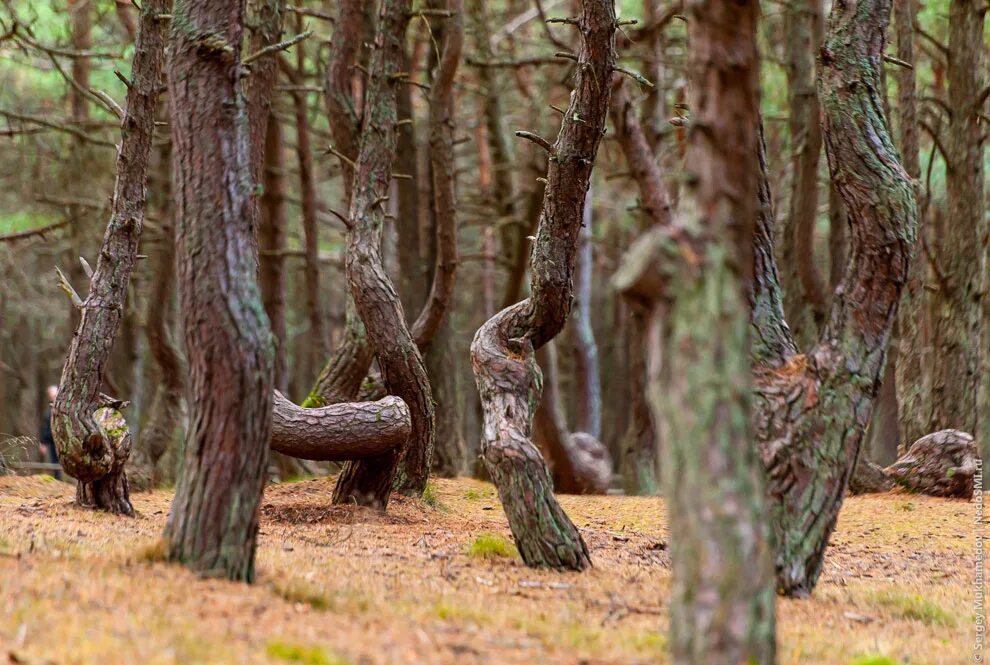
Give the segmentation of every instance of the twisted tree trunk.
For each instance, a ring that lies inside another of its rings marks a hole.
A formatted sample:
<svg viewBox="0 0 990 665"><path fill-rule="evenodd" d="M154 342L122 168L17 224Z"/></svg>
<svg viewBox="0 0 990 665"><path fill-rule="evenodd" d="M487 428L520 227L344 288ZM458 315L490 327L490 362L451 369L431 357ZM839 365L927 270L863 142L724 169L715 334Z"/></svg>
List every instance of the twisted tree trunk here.
<svg viewBox="0 0 990 665"><path fill-rule="evenodd" d="M364 324L368 340L377 357L388 392L402 398L410 409L412 433L406 446L373 459L357 461L347 465L340 475L334 496L335 503L354 500L363 505L387 506L400 457L405 454L401 487L404 491L419 493L425 488L434 438L434 416L431 390L421 355L407 327L397 292L386 274L380 248L382 231L396 145L397 110L396 87L405 84L408 73L401 70L403 43L411 6L410 0L385 0L381 7L371 64L349 214L348 248L345 260L348 283L355 307Z"/></svg>
<svg viewBox="0 0 990 665"><path fill-rule="evenodd" d="M179 290L190 376L190 419L183 466L165 533L167 555L200 573L250 581L254 576L254 555L258 524L258 508L265 479L272 419L273 345L256 278L256 246L254 240L250 139L246 104L240 90L244 6L241 0L176 0L173 8L171 57L168 70L174 152Z"/></svg>
<svg viewBox="0 0 990 665"><path fill-rule="evenodd" d="M582 570L591 562L581 535L554 498L550 478L543 458L530 439L532 414L541 390L541 377L533 353L560 332L570 310L578 236L593 163L604 129L614 65L615 10L611 0L582 0L581 16L573 20L583 37L575 86L556 142L549 148L550 156L544 205L531 260L531 297L502 311L479 328L471 347L473 367L483 407L482 456L498 491L520 554L528 566Z"/></svg>
<svg viewBox="0 0 990 665"><path fill-rule="evenodd" d="M153 136L156 100L160 91L164 59L165 21L158 15L166 12L163 0L149 0L143 6L124 115L121 125L121 141L116 163L117 173L110 218L87 298L81 305L82 314L62 374L58 395L52 407L52 429L64 471L78 479L76 503L132 516L125 466L130 451L131 436L120 414L98 414L99 409L110 406L100 392L113 344L119 328L130 277L134 265L145 212L147 175Z"/></svg>
<svg viewBox="0 0 990 665"><path fill-rule="evenodd" d="M882 102L881 71L885 32L890 12L890 0L861 0L856 3L838 1L833 5L822 55L822 73L819 86L826 149L832 179L843 202L850 224L850 251L844 278L836 290L828 322L817 345L806 355L794 355L785 347L784 362L765 363L757 367L756 423L759 446L767 471L777 550L776 561L778 588L787 595L809 594L820 574L824 552L859 454L864 430L870 419L885 364L886 353L915 238L916 204L911 182L898 161L885 121ZM769 252L758 234L756 252L761 255Z"/></svg>

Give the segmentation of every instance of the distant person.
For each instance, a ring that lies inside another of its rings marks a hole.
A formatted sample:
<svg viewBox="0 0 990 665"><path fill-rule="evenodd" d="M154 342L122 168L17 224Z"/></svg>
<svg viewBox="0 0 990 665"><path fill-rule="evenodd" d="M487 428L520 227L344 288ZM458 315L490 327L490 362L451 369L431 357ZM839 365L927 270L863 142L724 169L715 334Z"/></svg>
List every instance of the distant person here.
<svg viewBox="0 0 990 665"><path fill-rule="evenodd" d="M59 464L57 448L53 436L51 422L51 404L56 398L58 391L58 386L54 385L50 385L47 389L48 403L44 411L40 425L39 444L39 449L45 461L52 464ZM55 469L52 475L57 479L61 480L62 476L60 469Z"/></svg>

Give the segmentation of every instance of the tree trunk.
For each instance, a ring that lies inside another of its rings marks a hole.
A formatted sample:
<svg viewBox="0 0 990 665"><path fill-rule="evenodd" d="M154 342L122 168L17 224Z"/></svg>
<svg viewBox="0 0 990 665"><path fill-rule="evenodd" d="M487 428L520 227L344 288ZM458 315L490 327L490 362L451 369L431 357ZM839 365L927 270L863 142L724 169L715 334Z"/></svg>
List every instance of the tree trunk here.
<svg viewBox="0 0 990 665"><path fill-rule="evenodd" d="M979 97L984 85L985 49L983 41L985 4L972 0L952 0L949 4L948 103L952 111L948 127L946 183L948 220L947 231L942 237L935 261L944 280L939 280L940 292L933 295L935 315L932 334L932 390L927 431L954 429L975 433L977 426L977 396L980 384L979 369L979 345L973 341L980 338L981 297L980 268L984 252L985 228L983 190L984 130L978 117Z"/></svg>
<svg viewBox="0 0 990 665"><path fill-rule="evenodd" d="M288 392L286 309L286 280L284 252L286 248L287 219L285 206L286 184L284 176L285 166L282 126L276 117L269 117L265 131L265 146L261 179L263 187L260 205L260 221L258 230L259 260L260 265L259 278L263 304L270 323L276 346L274 373L275 388L283 392Z"/></svg>
<svg viewBox="0 0 990 665"><path fill-rule="evenodd" d="M576 408L577 420L577 431L586 433L596 440L601 439L602 423L602 395L598 361L598 351L591 319L592 297L592 285L594 264L592 224L593 220L593 208L590 188L584 206L582 227L579 237L575 285L576 314L573 318L575 375L578 397Z"/></svg>
<svg viewBox="0 0 990 665"><path fill-rule="evenodd" d="M784 286L784 311L801 348L808 346L804 342L815 339L824 319L827 303L822 279L816 267L814 244L818 197L818 167L822 141L816 85L815 58L822 40L822 15L821 0L802 0L786 5L784 22L789 114L788 128L791 144L791 183L788 215L782 243L782 261L785 273Z"/></svg>
<svg viewBox="0 0 990 665"><path fill-rule="evenodd" d="M350 206L353 198L354 169L359 147L359 129L358 104L353 95L352 77L357 64L365 20L364 3L360 0L340 0L338 7L324 82L324 100L334 142L332 149L339 158L341 168L345 202ZM355 307L349 290L346 296L344 333L342 339L324 366L306 400L302 403L303 407L319 407L355 399L374 357L363 323Z"/></svg>
<svg viewBox="0 0 990 665"><path fill-rule="evenodd" d="M339 503L354 500L363 505L387 506L400 457L403 463L400 488L406 492L421 493L427 482L434 438L434 416L431 390L421 355L408 329L397 293L385 271L380 248L384 214L383 204L388 195L396 146L397 111L396 86L407 84L403 77L393 76L401 67L405 30L409 20L411 0L385 0L380 11L370 74L349 215L350 225L345 263L349 287L356 309L364 324L368 340L377 357L389 394L401 397L409 407L412 423L412 433L405 447L371 460L363 460L347 465L340 475L333 499Z"/></svg>
<svg viewBox="0 0 990 665"><path fill-rule="evenodd" d="M132 80L126 98L126 111L121 124L121 141L116 163L117 173L110 218L96 268L90 281L89 293L80 308L82 312L62 374L58 395L52 407L52 428L63 469L77 479L77 503L132 516L125 467L131 444L131 436L121 416L109 417L107 400L100 392L106 368L119 327L130 277L134 266L145 210L147 175L154 130L154 116L164 60L165 29L158 15L164 12L164 2L149 0L141 11L140 32L132 65Z"/></svg>
<svg viewBox="0 0 990 665"><path fill-rule="evenodd" d="M239 91L244 5L239 0L178 0L174 3L169 80L177 229L178 286L190 375L190 415L183 466L165 533L168 556L202 574L252 581L259 505L265 479L272 419L273 343L255 275L256 250L254 242L250 139L246 103Z"/></svg>
<svg viewBox="0 0 990 665"><path fill-rule="evenodd" d="M556 491L571 494L606 494L610 483L613 469L611 457L603 444L589 434L583 432L571 433L567 425L559 389L556 351L554 343L550 342L536 352L536 356L543 375L543 394L533 420L533 437L546 457Z"/></svg>
<svg viewBox="0 0 990 665"><path fill-rule="evenodd" d="M675 663L773 663L775 658L772 550L766 515L766 498L751 426L750 301L747 297L754 225L758 211L759 180L751 162L758 149L758 58L756 44L757 2L711 2L688 6L691 128L688 141L687 173L679 226L657 227L632 249L616 282L631 295L652 304L649 331L649 401L663 441L663 486L670 505L673 576L671 611L671 646Z"/></svg>
<svg viewBox="0 0 990 665"><path fill-rule="evenodd" d="M922 256L923 237L926 232L923 221L919 218L919 231L908 281L905 286L898 316L897 360L895 369L896 395L899 406L898 421L898 437L902 447L927 433L926 403L931 371L929 357L931 342L925 316L928 306L924 285L927 269ZM893 10L897 41L897 57L913 68L899 67L894 71L897 84L897 109L899 116L899 145L902 162L906 172L914 182L916 196L920 190L919 135L916 101L916 77L914 47L914 23L916 15L914 0L894 0Z"/></svg>
<svg viewBox="0 0 990 665"><path fill-rule="evenodd" d="M556 143L551 147L544 204L531 261L531 297L498 313L478 330L471 347L472 363L483 409L482 456L498 491L520 554L528 566L582 570L591 564L582 536L554 499L550 478L542 457L530 440L532 410L540 395L541 377L533 353L560 332L570 311L575 260L584 204L594 160L604 129L609 99L609 86L615 61L614 38L617 23L611 0L583 0L578 26L583 39L575 85Z"/></svg>
<svg viewBox="0 0 990 665"><path fill-rule="evenodd" d="M825 142L830 171L850 224L850 251L844 278L835 293L828 321L816 346L806 355L784 355L784 363L762 363L757 369L757 399L755 419L759 448L767 470L777 549L777 587L788 596L809 594L820 574L824 552L860 451L864 429L869 421L885 364L887 348L915 237L916 203L911 181L898 162L884 118L880 75L885 31L890 11L890 0L862 0L856 4L835 2L830 16L819 84ZM763 239L757 235L757 254L764 254Z"/></svg>

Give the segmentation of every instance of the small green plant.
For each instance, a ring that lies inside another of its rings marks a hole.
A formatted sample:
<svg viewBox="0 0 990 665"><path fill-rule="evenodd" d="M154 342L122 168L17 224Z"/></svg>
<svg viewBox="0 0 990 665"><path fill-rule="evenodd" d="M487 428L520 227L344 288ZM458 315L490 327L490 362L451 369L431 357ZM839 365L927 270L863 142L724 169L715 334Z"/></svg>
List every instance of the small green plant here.
<svg viewBox="0 0 990 665"><path fill-rule="evenodd" d="M471 488L467 490L464 494L464 498L471 501L476 501L485 498L482 492L476 489Z"/></svg>
<svg viewBox="0 0 990 665"><path fill-rule="evenodd" d="M323 649L313 646L305 646L279 641L273 641L268 643L266 650L268 656L289 662L307 665L348 665L347 661L336 655L327 654Z"/></svg>
<svg viewBox="0 0 990 665"><path fill-rule="evenodd" d="M894 660L885 656L871 655L856 658L852 663L852 665L898 665Z"/></svg>
<svg viewBox="0 0 990 665"><path fill-rule="evenodd" d="M435 510L446 510L446 506L440 501L437 495L435 486L431 483L428 482L422 494L421 498L427 505Z"/></svg>
<svg viewBox="0 0 990 665"><path fill-rule="evenodd" d="M896 616L903 619L920 622L930 626L951 626L955 624L955 619L951 614L940 606L918 594L907 594L894 591L875 592L871 596L871 603L886 608Z"/></svg>
<svg viewBox="0 0 990 665"><path fill-rule="evenodd" d="M487 533L483 533L476 537L470 546L468 552L469 556L477 558L490 559L501 557L509 558L518 556L518 552L515 546L509 541L503 537L495 534Z"/></svg>
<svg viewBox="0 0 990 665"><path fill-rule="evenodd" d="M914 504L909 502L901 503L899 507L901 511L909 512L914 511Z"/></svg>

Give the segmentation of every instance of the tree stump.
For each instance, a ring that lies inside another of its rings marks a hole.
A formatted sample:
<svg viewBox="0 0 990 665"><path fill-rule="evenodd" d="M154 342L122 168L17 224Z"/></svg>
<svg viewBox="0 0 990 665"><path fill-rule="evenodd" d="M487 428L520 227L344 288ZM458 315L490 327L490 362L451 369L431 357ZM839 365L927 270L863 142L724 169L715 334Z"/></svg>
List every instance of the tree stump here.
<svg viewBox="0 0 990 665"><path fill-rule="evenodd" d="M972 435L958 430L946 429L921 437L893 464L884 470L885 474L897 483L912 491L942 497L973 498L974 478L978 464L978 452L976 443Z"/></svg>

